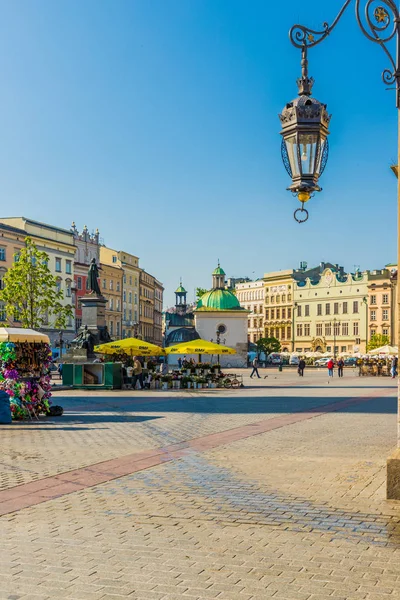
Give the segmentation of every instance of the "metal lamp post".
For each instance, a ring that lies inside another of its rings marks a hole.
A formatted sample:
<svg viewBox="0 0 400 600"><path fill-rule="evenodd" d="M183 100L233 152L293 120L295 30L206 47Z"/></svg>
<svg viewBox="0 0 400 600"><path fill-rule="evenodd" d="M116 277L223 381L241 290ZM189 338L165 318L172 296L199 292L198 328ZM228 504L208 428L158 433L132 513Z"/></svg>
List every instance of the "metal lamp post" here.
<svg viewBox="0 0 400 600"><path fill-rule="evenodd" d="M338 323L340 328L340 321L338 321L335 317L333 320L333 334L334 346L333 350L334 360L336 360L336 336L340 334L338 334L336 333L337 329L337 325Z"/></svg>
<svg viewBox="0 0 400 600"><path fill-rule="evenodd" d="M295 348L295 310L297 313L298 308L298 304L296 301L293 306L292 319L292 352L294 352Z"/></svg>
<svg viewBox="0 0 400 600"><path fill-rule="evenodd" d="M329 118L325 106L311 98L312 79L308 78L308 69L307 54L309 49L322 42L333 30L350 4L354 3L357 22L363 34L371 41L379 45L383 49L390 66L383 71L382 78L385 85L396 86L396 107L400 110L400 10L395 0L346 0L332 24L325 22L321 30L314 30L302 25L296 24L290 29L289 36L291 43L302 52L302 78L298 81L299 89L299 98L286 105L280 116L283 136L282 153L284 164L292 180L292 184L288 189L296 194L303 206L295 212L295 217L298 222L304 222L308 217L308 213L304 208L304 204L315 191L321 191L318 180L326 164L328 150L327 141ZM387 499L400 499L400 402L398 408L398 447L387 463ZM396 40L396 49L394 57L386 45ZM400 263L400 219L399 217L398 256L398 266ZM400 178L398 184L398 214L400 218ZM400 113L398 109L398 127L400 132ZM400 143L398 149L398 164L400 164ZM397 324L400 333L400 319ZM303 161L307 165L304 171Z"/></svg>
<svg viewBox="0 0 400 600"><path fill-rule="evenodd" d="M354 1L357 21L362 31L367 38L381 46L390 62L390 68L384 70L382 77L386 85L396 84L397 96L397 107L400 108L400 21L399 10L394 0L379 0L381 5L377 6L377 0L346 0L339 13L331 25L326 22L319 31L297 24L292 27L289 34L291 43L302 51L302 75L297 81L299 91L296 99L286 104L280 116L282 127L282 156L285 167L293 182L287 189L296 195L302 204L302 208L295 211L295 218L299 223L308 220L308 212L303 206L314 193L321 190L318 181L325 168L328 156L328 128L330 120L326 105L311 97L314 80L308 74L308 50L320 43L331 33L350 4ZM386 44L395 38L397 42L396 57L392 56ZM361 5L365 6L364 17L362 17Z"/></svg>
<svg viewBox="0 0 400 600"><path fill-rule="evenodd" d="M61 330L59 333L59 342L60 354L60 358L62 358L63 345L64 343L63 337L63 333Z"/></svg>

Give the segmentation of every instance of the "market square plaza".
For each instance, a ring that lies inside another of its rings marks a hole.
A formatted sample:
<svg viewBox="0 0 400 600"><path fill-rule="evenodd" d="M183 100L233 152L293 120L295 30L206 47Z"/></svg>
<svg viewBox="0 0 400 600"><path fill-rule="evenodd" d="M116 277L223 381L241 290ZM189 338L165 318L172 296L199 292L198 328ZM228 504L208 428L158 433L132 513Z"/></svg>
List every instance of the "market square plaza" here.
<svg viewBox="0 0 400 600"><path fill-rule="evenodd" d="M64 406L64 417L1 426L2 465L0 482L1 546L0 598L35 600L66 598L82 600L150 600L197 599L244 600L268 598L302 600L400 598L400 502L385 500L386 460L396 446L396 383L388 378L361 377L348 368L342 381L335 377L328 385L326 370L307 370L303 379L293 370L267 369L268 378L249 380L250 370L243 371L246 388L237 390L159 391L56 391L52 402Z"/></svg>

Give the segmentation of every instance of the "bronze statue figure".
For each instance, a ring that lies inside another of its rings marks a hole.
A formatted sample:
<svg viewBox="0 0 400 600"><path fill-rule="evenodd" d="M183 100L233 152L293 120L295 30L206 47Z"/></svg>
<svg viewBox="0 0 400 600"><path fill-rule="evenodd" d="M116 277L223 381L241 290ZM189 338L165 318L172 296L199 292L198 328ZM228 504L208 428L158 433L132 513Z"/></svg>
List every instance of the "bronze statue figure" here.
<svg viewBox="0 0 400 600"><path fill-rule="evenodd" d="M99 275L99 268L96 263L96 258L92 258L88 273L88 288L91 290L89 294L95 294L101 297L101 293L98 281Z"/></svg>
<svg viewBox="0 0 400 600"><path fill-rule="evenodd" d="M94 345L94 337L88 329L87 325L85 325L84 329L78 334L74 340L72 340L71 344L78 348L86 349L89 354L93 353Z"/></svg>

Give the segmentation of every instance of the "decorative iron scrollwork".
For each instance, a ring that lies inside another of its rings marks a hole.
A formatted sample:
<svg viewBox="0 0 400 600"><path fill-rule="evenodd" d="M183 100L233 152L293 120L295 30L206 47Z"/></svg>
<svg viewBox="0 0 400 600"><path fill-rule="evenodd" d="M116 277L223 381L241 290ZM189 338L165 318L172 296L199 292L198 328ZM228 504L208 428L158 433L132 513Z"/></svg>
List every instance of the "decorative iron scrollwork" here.
<svg viewBox="0 0 400 600"><path fill-rule="evenodd" d="M320 31L314 30L300 24L296 24L290 29L289 36L292 44L296 47L301 49L305 46L309 48L313 47L322 42L332 31L335 27L348 6L352 0L346 0L346 1L336 18L330 26L327 22L323 22L323 29Z"/></svg>
<svg viewBox="0 0 400 600"><path fill-rule="evenodd" d="M286 144L284 139L282 139L281 150L282 160L286 170L290 178L292 178L292 170L291 168L287 150Z"/></svg>
<svg viewBox="0 0 400 600"><path fill-rule="evenodd" d="M355 0L355 9L357 21L362 32L369 40L380 45L389 60L391 67L386 69L382 73L382 79L385 85L392 85L396 82L397 92L397 107L400 108L400 43L395 59L386 45L397 35L400 35L400 15L399 10L394 0ZM303 51L315 46L323 41L334 29L352 0L346 0L337 16L330 26L326 21L322 26L322 30L314 30L296 23L290 30L289 37L292 44Z"/></svg>
<svg viewBox="0 0 400 600"><path fill-rule="evenodd" d="M319 174L322 175L325 169L327 162L329 154L329 144L328 139L326 139L324 145L322 153L320 168Z"/></svg>

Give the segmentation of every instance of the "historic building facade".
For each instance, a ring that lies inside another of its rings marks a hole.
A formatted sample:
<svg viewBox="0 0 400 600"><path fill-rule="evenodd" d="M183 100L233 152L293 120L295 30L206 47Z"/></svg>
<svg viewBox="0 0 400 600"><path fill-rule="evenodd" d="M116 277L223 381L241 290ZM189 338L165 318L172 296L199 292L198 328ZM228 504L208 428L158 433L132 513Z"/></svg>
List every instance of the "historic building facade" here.
<svg viewBox="0 0 400 600"><path fill-rule="evenodd" d="M369 340L376 334L381 334L388 337L390 345L394 345L395 341L396 321L395 322L396 308L396 288L393 281L393 269L385 268L386 269L370 271L369 276L368 289L369 323L368 321Z"/></svg>
<svg viewBox="0 0 400 600"><path fill-rule="evenodd" d="M264 284L264 304L265 308L264 331L264 337L274 337L280 341L282 351L292 351L294 345L292 316L293 318L293 300L294 270L282 270L282 271L266 273L263 278Z"/></svg>
<svg viewBox="0 0 400 600"><path fill-rule="evenodd" d="M138 257L123 250L118 251L102 245L100 253L102 263L110 266L119 268L123 270L122 293L122 321L121 338L137 337L139 326L139 288L140 274L139 259Z"/></svg>
<svg viewBox="0 0 400 600"><path fill-rule="evenodd" d="M8 218L1 218L0 223L9 226L25 233L25 238L30 237L34 242L40 251L46 252L49 257L48 265L51 272L56 278L58 289L63 292L64 298L62 302L65 306L70 305L74 308L72 295L73 291L75 254L76 250L73 235L71 231L53 226L30 219L22 217L12 217ZM60 330L55 328L53 323L50 320L42 329L49 337L53 348L57 347L60 337ZM74 317L71 317L62 333L64 342L67 343L75 337L75 328ZM18 245L14 246L17 250Z"/></svg>
<svg viewBox="0 0 400 600"><path fill-rule="evenodd" d="M139 283L140 287L140 292L139 299L140 303L139 308L139 333L142 339L151 343L155 343L154 330L155 291L155 278L144 270L141 270Z"/></svg>
<svg viewBox="0 0 400 600"><path fill-rule="evenodd" d="M24 246L26 234L24 230L0 223L0 289L4 288L3 278L8 269L12 267L22 247ZM5 325L12 326L19 326L18 322L7 316L3 303L0 303L0 322Z"/></svg>
<svg viewBox="0 0 400 600"><path fill-rule="evenodd" d="M345 273L341 267L330 265L315 277L307 276L301 280L294 283L294 313L295 341L294 350L300 354L309 351L332 352L336 354L342 352L365 352L368 338L368 290L369 276L368 272Z"/></svg>
<svg viewBox="0 0 400 600"><path fill-rule="evenodd" d="M100 247L100 288L102 295L107 299L106 312L105 310L107 328L111 338L118 340L122 338L122 299L123 277L123 271L122 267L108 264L107 262L102 262L103 254L103 247Z"/></svg>
<svg viewBox="0 0 400 600"><path fill-rule="evenodd" d="M154 281L155 288L154 291L154 343L158 345L162 346L163 340L162 320L163 310L163 298L164 288L162 283L156 279Z"/></svg>
<svg viewBox="0 0 400 600"><path fill-rule="evenodd" d="M236 283L235 289L237 298L242 308L244 308L249 312L248 317L248 341L255 343L265 335L265 321L264 298L265 293L264 282L263 280L259 280L255 281L249 281L242 283Z"/></svg>
<svg viewBox="0 0 400 600"><path fill-rule="evenodd" d="M94 234L90 234L86 224L81 233L78 230L74 221L71 226L71 230L76 250L74 268L74 275L73 302L75 310L75 327L77 332L82 324L82 309L79 300L81 297L88 293L87 286L87 276L90 263L93 257L98 265L100 261L99 240L99 233L98 228Z"/></svg>

